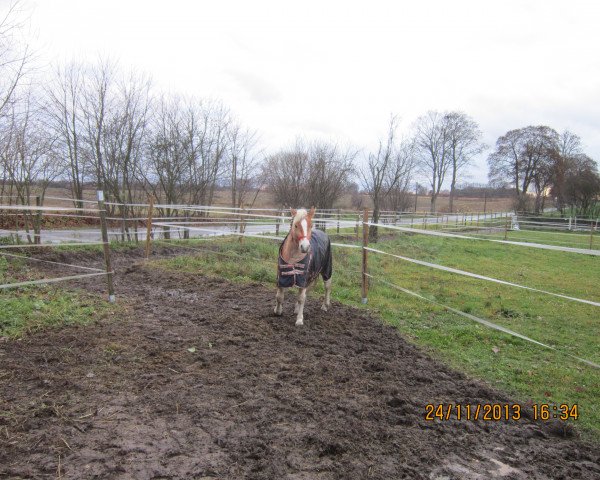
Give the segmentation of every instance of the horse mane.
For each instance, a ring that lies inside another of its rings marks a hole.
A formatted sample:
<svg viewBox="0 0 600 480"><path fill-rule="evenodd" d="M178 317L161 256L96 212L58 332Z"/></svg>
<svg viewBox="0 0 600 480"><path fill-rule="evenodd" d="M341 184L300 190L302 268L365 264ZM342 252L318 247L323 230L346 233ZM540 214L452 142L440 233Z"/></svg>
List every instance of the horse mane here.
<svg viewBox="0 0 600 480"><path fill-rule="evenodd" d="M308 215L308 213L306 209L298 209L295 216L294 216L292 224L300 221Z"/></svg>

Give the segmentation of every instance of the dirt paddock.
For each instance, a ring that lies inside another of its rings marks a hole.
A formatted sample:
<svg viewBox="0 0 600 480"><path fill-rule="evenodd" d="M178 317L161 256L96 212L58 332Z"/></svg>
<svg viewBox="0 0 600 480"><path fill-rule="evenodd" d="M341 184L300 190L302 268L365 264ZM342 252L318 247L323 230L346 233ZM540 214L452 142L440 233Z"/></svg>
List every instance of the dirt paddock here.
<svg viewBox="0 0 600 480"><path fill-rule="evenodd" d="M328 314L321 311L314 295L307 300L304 328L294 327L292 295L287 295L283 319L272 315L274 290L254 285L238 285L194 275L158 271L143 265L135 254L116 258L116 289L119 301L127 306L126 318L99 321L89 326L53 329L16 341L0 342L0 478L21 479L324 479L600 479L600 447L581 441L573 430L527 418L512 422L424 421L426 403L507 403L512 399L437 362L367 313L337 304ZM89 282L87 290L102 288Z"/></svg>

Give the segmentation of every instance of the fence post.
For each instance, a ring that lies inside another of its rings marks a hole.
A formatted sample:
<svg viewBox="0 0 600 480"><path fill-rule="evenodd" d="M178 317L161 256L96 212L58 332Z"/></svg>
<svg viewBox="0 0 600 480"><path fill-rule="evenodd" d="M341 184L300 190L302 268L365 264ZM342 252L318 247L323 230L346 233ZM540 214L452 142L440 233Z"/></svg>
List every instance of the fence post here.
<svg viewBox="0 0 600 480"><path fill-rule="evenodd" d="M338 207L337 212L337 224L336 233L339 234L340 232L340 210Z"/></svg>
<svg viewBox="0 0 600 480"><path fill-rule="evenodd" d="M362 263L362 297L361 302L366 305L368 298L368 289L367 266L367 252L366 248L368 245L368 209L365 208L363 212L363 234Z"/></svg>
<svg viewBox="0 0 600 480"><path fill-rule="evenodd" d="M98 205L101 228L102 238L106 268L106 275L109 297L109 302L114 303L115 301L115 297L113 283L113 273L111 263L109 239L107 229L106 214L104 198L104 192L98 189L97 193Z"/></svg>
<svg viewBox="0 0 600 480"><path fill-rule="evenodd" d="M509 220L507 215L505 222L505 229L504 240L507 240L508 228L508 224Z"/></svg>
<svg viewBox="0 0 600 480"><path fill-rule="evenodd" d="M592 249L593 247L593 234L594 230L593 219L590 223L590 237L589 248Z"/></svg>
<svg viewBox="0 0 600 480"><path fill-rule="evenodd" d="M36 218L34 230L34 244L41 244L41 228L42 216L42 212L43 211L39 210L36 213ZM36 207L41 207L41 198L40 196L36 196Z"/></svg>
<svg viewBox="0 0 600 480"><path fill-rule="evenodd" d="M360 217L360 213L358 213L357 216L355 229L356 241L357 243L359 240L359 227Z"/></svg>
<svg viewBox="0 0 600 480"><path fill-rule="evenodd" d="M152 197L149 201L148 217L147 224L146 246L145 247L145 258L148 259L149 257L151 246L152 225L153 217L153 200Z"/></svg>
<svg viewBox="0 0 600 480"><path fill-rule="evenodd" d="M125 208L124 210L125 205L122 205L122 209L121 214L122 214L121 221L121 239L122 243L125 243L126 233L126 229Z"/></svg>
<svg viewBox="0 0 600 480"><path fill-rule="evenodd" d="M244 212L245 212L243 204L240 205L241 208L240 211L240 225L239 232L240 230L239 243L241 244L243 243L245 231L245 219Z"/></svg>
<svg viewBox="0 0 600 480"><path fill-rule="evenodd" d="M184 210L185 214L184 216L186 224L186 227L189 227L190 219L190 212L189 208ZM190 237L190 232L189 228L184 228L183 232L183 236L184 240L188 240Z"/></svg>

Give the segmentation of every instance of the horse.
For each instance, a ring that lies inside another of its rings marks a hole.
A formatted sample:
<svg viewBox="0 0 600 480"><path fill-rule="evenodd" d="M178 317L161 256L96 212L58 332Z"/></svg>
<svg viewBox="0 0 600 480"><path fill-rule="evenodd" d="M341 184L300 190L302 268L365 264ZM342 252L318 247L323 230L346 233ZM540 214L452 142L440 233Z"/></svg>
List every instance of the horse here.
<svg viewBox="0 0 600 480"><path fill-rule="evenodd" d="M285 288L298 287L299 293L294 312L297 316L295 326L303 326L303 312L307 289L312 287L319 274L323 277L325 289L325 297L321 309L327 312L331 305L330 295L331 291L332 260L330 239L325 232L312 228L312 219L315 213L314 206L308 212L304 209L291 209L292 222L290 230L279 248L276 303L274 310L275 315L282 316Z"/></svg>

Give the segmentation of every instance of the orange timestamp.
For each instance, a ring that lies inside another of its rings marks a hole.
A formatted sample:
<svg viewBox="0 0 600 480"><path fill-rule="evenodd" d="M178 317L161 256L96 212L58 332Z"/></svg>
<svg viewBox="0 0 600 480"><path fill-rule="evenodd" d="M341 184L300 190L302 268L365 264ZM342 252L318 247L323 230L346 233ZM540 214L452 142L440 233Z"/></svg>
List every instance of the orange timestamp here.
<svg viewBox="0 0 600 480"><path fill-rule="evenodd" d="M449 420L484 421L496 421L521 420L526 409L531 409L531 414L525 416L534 420L539 420L544 421L554 419L567 420L571 419L576 420L579 416L578 404L569 405L565 404L556 405L552 404L535 404L524 406L517 403L503 404L497 403L475 404L455 404L451 403L445 404L427 404L425 407L425 421L431 421L440 420L445 421Z"/></svg>

